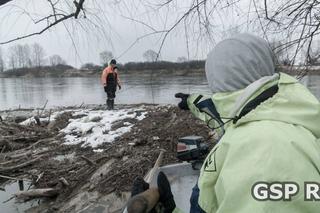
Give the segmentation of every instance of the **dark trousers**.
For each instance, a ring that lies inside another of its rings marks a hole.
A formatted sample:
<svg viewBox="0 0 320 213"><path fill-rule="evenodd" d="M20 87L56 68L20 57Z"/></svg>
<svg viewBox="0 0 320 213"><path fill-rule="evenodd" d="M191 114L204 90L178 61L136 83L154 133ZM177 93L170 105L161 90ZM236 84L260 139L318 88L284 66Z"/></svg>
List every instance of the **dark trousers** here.
<svg viewBox="0 0 320 213"><path fill-rule="evenodd" d="M197 184L193 187L191 196L190 201L191 206L190 209L190 213L204 213L206 212L202 210L198 203L199 197L199 188Z"/></svg>
<svg viewBox="0 0 320 213"><path fill-rule="evenodd" d="M115 94L116 90L116 87L112 85L112 87L110 84L108 87L107 85L104 89L107 94L107 101L106 101L108 109L113 109L114 107L114 100L116 96Z"/></svg>
<svg viewBox="0 0 320 213"><path fill-rule="evenodd" d="M116 96L115 94L115 90L107 90L107 98L110 100L114 100Z"/></svg>

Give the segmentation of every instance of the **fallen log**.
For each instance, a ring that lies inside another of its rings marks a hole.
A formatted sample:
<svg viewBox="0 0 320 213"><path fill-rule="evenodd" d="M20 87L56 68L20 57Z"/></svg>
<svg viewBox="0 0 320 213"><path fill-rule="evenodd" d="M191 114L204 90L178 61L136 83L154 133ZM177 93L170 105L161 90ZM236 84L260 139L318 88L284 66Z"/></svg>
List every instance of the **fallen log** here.
<svg viewBox="0 0 320 213"><path fill-rule="evenodd" d="M34 198L47 197L54 197L58 195L60 191L59 189L51 188L46 188L42 189L32 189L27 191L19 192L13 195L18 199L25 200L29 200Z"/></svg>
<svg viewBox="0 0 320 213"><path fill-rule="evenodd" d="M19 180L23 180L21 178L17 178L3 175L0 175L0 178L2 178L10 180L14 180L18 181Z"/></svg>
<svg viewBox="0 0 320 213"><path fill-rule="evenodd" d="M87 164L91 166L97 167L98 165L94 162L88 158L82 155L82 156L79 157L84 160L84 162L85 160Z"/></svg>
<svg viewBox="0 0 320 213"><path fill-rule="evenodd" d="M23 157L27 157L33 154L33 151L32 150L28 150L28 151L25 149L21 149L17 151L20 153L9 155L7 153L8 157L8 158L13 159L21 158Z"/></svg>
<svg viewBox="0 0 320 213"><path fill-rule="evenodd" d="M7 172L14 170L16 170L30 165L41 159L41 157L37 157L37 158L31 160L15 166L7 167L3 167L1 168L0 166L0 173Z"/></svg>
<svg viewBox="0 0 320 213"><path fill-rule="evenodd" d="M70 186L69 182L63 177L62 176L59 180L62 184L63 186L68 187Z"/></svg>
<svg viewBox="0 0 320 213"><path fill-rule="evenodd" d="M48 138L40 139L38 141L32 144L28 147L27 148L27 149L31 149L32 147L32 149L36 147L38 144L43 143L50 144L55 141L57 141L52 137Z"/></svg>
<svg viewBox="0 0 320 213"><path fill-rule="evenodd" d="M1 153L3 153L5 151L6 147L6 145L3 145L2 150L1 148Z"/></svg>

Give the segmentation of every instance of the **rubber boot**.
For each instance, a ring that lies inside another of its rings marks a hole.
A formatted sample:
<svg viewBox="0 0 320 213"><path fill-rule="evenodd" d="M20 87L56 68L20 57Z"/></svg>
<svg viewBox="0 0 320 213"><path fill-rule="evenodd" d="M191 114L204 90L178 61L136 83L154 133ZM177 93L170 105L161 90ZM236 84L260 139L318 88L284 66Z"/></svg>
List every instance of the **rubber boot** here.
<svg viewBox="0 0 320 213"><path fill-rule="evenodd" d="M111 106L112 108L111 104L111 100L107 99L107 110L111 110L112 109Z"/></svg>
<svg viewBox="0 0 320 213"><path fill-rule="evenodd" d="M109 102L111 102L111 108L113 111L114 107L114 99L113 99Z"/></svg>

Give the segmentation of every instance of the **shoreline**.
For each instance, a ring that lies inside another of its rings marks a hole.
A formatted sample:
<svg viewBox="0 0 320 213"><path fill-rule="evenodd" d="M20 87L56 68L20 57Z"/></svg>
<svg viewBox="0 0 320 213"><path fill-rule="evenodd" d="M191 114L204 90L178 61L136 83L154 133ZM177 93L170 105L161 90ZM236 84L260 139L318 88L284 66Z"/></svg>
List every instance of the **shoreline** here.
<svg viewBox="0 0 320 213"><path fill-rule="evenodd" d="M71 69L66 70L56 71L48 71L44 70L35 72L36 71L23 71L13 72L9 71L0 73L0 79L11 78L63 78L86 77L100 77L102 70L91 70ZM169 69L147 70L119 70L120 75L126 76L137 75L152 75L156 76L163 75L175 75L179 76L190 75L205 75L204 69L203 68L199 69Z"/></svg>
<svg viewBox="0 0 320 213"><path fill-rule="evenodd" d="M3 135L6 139L5 141L0 136L0 142L12 145L11 149L7 148L0 154L4 160L0 161L0 170L7 171L1 174L18 179L25 178L32 180L33 188L51 188L59 190L57 196L43 200L39 206L33 207L26 212L43 212L44 208L62 212L76 212L84 208L94 208L98 206L110 212L121 212L122 208L128 199L133 179L138 176L144 176L151 167L158 156L160 148L166 149L163 165L178 162L176 158L176 145L178 138L193 134L203 136L207 142L212 140L209 135L210 130L199 120L193 117L190 112L181 111L177 107L170 105L123 105L114 111L108 112L101 106L95 106L60 110L51 113L52 119L48 122L48 110L40 116L41 125L37 125L35 121L24 125L16 123L13 115L4 119L0 124L0 133L4 134L6 128L11 128L15 135ZM88 146L84 142L66 144L66 135L75 136L76 139L86 138L87 142L93 138L95 134L106 141L113 138L113 142L105 142ZM36 160L28 165L17 170L7 170L28 161ZM106 131L99 131L102 124ZM63 183L63 178L69 184ZM63 131L65 129L72 131Z"/></svg>
<svg viewBox="0 0 320 213"><path fill-rule="evenodd" d="M26 68L25 70L21 69L18 71L8 71L0 73L0 79L11 78L67 78L84 77L82 78L91 77L100 77L102 70L77 69L75 68L63 70L49 70L44 67L38 70L30 69ZM175 68L169 69L158 69L154 70L150 69L138 70L122 70L121 69L119 73L123 76L142 75L151 75L155 77L160 76L166 75L179 76L198 76L200 75L205 77L205 71L204 67L202 68L189 68L179 69ZM292 68L287 66L281 66L276 68L279 72L283 72L293 76L300 75L306 71L305 68L295 67ZM320 66L310 66L308 68L307 75L320 75Z"/></svg>

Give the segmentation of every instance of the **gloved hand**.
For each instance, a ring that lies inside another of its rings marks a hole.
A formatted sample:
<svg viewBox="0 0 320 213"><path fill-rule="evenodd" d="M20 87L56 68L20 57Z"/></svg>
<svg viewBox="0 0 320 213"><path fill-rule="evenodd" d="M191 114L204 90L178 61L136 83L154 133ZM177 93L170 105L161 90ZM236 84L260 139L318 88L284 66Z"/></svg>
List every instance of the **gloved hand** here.
<svg viewBox="0 0 320 213"><path fill-rule="evenodd" d="M138 177L134 180L133 185L131 191L131 197L132 197L145 191L149 189L149 184L147 182L146 183L142 177Z"/></svg>
<svg viewBox="0 0 320 213"><path fill-rule="evenodd" d="M147 182L146 183L142 177L138 177L134 180L133 185L131 191L131 197L135 197L134 196L146 191L147 190L149 189L149 184ZM157 213L157 212L154 207L153 209L150 210L149 213ZM134 211L135 213L137 209L135 209Z"/></svg>
<svg viewBox="0 0 320 213"><path fill-rule="evenodd" d="M175 96L177 98L181 98L181 100L178 105L179 108L183 110L189 110L189 109L188 105L187 100L189 96L189 94L180 93L176 93Z"/></svg>
<svg viewBox="0 0 320 213"><path fill-rule="evenodd" d="M119 90L121 90L122 86L121 88L121 85L118 85Z"/></svg>
<svg viewBox="0 0 320 213"><path fill-rule="evenodd" d="M104 87L104 91L107 92L107 86L105 85Z"/></svg>
<svg viewBox="0 0 320 213"><path fill-rule="evenodd" d="M159 172L157 179L157 183L160 196L160 197L159 201L163 204L164 208L164 213L172 213L176 207L176 206L171 189L170 184L165 174L161 171L162 172Z"/></svg>

